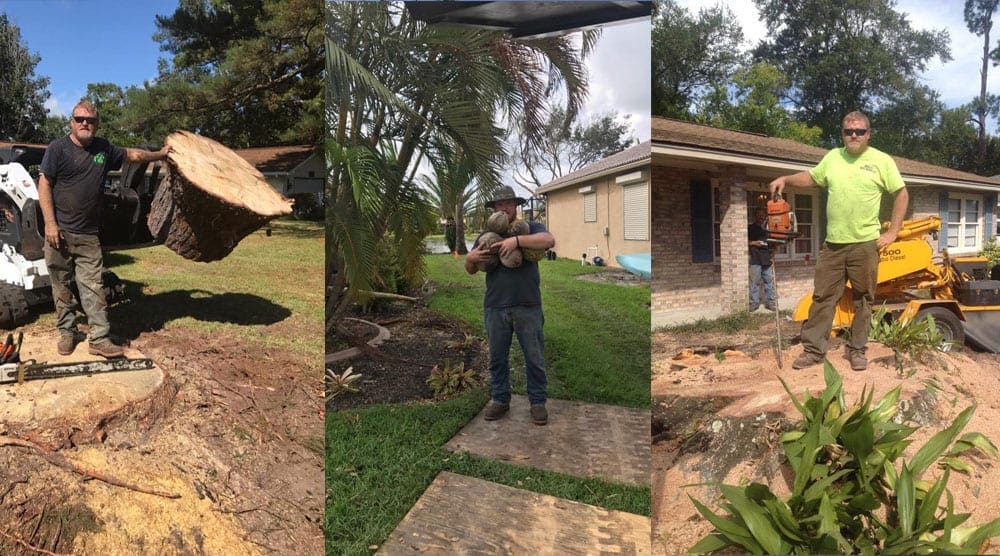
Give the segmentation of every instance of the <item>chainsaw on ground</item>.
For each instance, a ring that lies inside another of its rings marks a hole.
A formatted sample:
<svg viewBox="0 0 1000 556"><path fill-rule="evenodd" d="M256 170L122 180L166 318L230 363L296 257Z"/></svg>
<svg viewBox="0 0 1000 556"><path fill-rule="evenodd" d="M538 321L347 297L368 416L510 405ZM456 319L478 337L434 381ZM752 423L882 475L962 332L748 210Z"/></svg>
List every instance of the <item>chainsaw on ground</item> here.
<svg viewBox="0 0 1000 556"><path fill-rule="evenodd" d="M0 364L0 384L9 383L22 383L29 380L53 379L74 376L83 376L101 373L152 369L154 365L151 359L145 358L120 358L114 359L76 362L54 363L50 364L38 363L32 359L16 363Z"/></svg>

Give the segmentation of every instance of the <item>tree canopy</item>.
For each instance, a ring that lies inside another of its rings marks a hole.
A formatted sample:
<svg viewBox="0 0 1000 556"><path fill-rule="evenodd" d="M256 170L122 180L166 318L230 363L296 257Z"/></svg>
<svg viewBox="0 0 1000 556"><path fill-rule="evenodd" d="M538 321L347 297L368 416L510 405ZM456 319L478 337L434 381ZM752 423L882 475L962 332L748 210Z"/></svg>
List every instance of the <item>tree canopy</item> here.
<svg viewBox="0 0 1000 556"><path fill-rule="evenodd" d="M0 68L3 68L3 75L0 81L0 141L41 142L46 139L44 130L47 110L44 105L50 95L48 89L49 81L47 77L35 76L35 69L40 60L39 56L30 52L22 42L20 30L10 22L5 14L0 13Z"/></svg>

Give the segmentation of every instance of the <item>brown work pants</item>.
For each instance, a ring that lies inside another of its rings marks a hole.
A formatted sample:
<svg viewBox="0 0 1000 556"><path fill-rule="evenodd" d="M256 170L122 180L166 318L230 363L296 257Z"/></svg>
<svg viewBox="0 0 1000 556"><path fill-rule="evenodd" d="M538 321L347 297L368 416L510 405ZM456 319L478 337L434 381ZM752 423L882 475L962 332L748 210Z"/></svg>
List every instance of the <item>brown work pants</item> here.
<svg viewBox="0 0 1000 556"><path fill-rule="evenodd" d="M877 280L877 267L879 259L876 240L851 244L824 244L818 256L814 281L814 291L807 321L803 325L801 335L804 350L819 355L826 353L836 306L844 292L846 280L850 280L853 293L854 315L851 326L848 350L865 352L870 326L871 312Z"/></svg>

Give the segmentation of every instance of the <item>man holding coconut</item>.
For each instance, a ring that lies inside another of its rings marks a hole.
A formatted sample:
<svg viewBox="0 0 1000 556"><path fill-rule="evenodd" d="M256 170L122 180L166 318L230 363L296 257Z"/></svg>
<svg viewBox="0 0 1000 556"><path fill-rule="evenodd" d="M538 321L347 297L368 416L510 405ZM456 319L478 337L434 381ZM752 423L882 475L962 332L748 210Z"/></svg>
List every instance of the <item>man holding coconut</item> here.
<svg viewBox="0 0 1000 556"><path fill-rule="evenodd" d="M540 222L529 221L527 233L505 237L493 236L491 242L483 241L491 232L485 233L478 238L465 258L464 267L469 274L474 274L480 270L486 271L486 292L484 298L484 319L489 345L489 366L491 377L491 400L485 411L485 420L498 420L508 411L511 397L509 354L513 336L516 335L524 356L527 381L527 396L531 405L531 417L534 424L543 425L547 424L546 397L547 383L544 360L543 314L541 305L540 280L538 265L539 255L555 245L555 239ZM499 189L486 204L487 207L504 214L511 229L516 228L518 207L527 201L516 195L512 187L506 186ZM516 257L518 250L526 250L521 257ZM510 262L521 258L520 264ZM500 216L492 221L504 219Z"/></svg>

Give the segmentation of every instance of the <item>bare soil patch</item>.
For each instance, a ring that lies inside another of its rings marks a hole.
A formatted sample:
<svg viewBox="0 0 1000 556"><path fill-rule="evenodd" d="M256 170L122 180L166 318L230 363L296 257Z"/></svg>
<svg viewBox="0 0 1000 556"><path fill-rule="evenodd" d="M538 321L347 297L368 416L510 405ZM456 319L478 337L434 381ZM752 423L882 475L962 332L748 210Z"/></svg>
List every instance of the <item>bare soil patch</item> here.
<svg viewBox="0 0 1000 556"><path fill-rule="evenodd" d="M464 368L475 370L480 380L485 380L488 375L488 349L484 340L474 335L470 327L461 322L438 315L420 303L394 302L381 306L377 312L352 315L358 318L381 325L390 331L390 337L375 348L363 348L360 356L326 366L338 374L349 368L363 376L356 385L359 391L340 394L327 403L327 410L331 411L383 403L401 403L433 399L434 395L426 380L435 366L464 364ZM350 339L334 338L332 344L341 347L361 345L377 333L373 327L347 320L344 327L354 336Z"/></svg>
<svg viewBox="0 0 1000 556"><path fill-rule="evenodd" d="M179 497L168 498L88 479L48 463L37 451L15 446L0 446L0 468L5 469L0 484L0 554L36 553L27 546L59 553L116 554L154 553L169 554L236 554L281 553L323 554L322 514L324 501L322 396L316 358L252 345L230 335L179 328L132 334L131 347L151 358L166 374L167 397L153 410L130 413L105 424L103 437L81 445L70 440L56 453L80 466Z"/></svg>
<svg viewBox="0 0 1000 556"><path fill-rule="evenodd" d="M768 484L779 496L787 492L793 476L787 468L779 438L800 416L777 378L781 376L800 399L807 390L816 394L824 388L822 365L796 371L791 369L791 362L800 352L798 323L782 322L783 369L777 369L775 325L773 318L755 329L730 334L697 332L657 332L652 339L653 444L652 449L653 504L653 552L659 554L681 554L713 529L690 503L689 495L717 509L720 495L715 487L686 485L716 481L737 485L752 481ZM978 406L965 432L980 431L996 443L1000 442L1000 355L973 351L969 347L949 354L938 354L923 363L905 359L900 370L892 351L880 344L869 343L869 366L866 372L853 372L844 355L843 340L833 340L827 356L843 378L846 402L858 400L863 388L875 389L875 399L902 383L901 415L921 426L904 458L910 458L929 438L953 420L966 406ZM948 484L955 497L955 511L972 513L967 525L982 524L1000 515L1000 492L990 487L1000 481L1000 462L976 454L970 458L975 471L970 474L953 473ZM1000 550L1000 543L994 539L991 552Z"/></svg>

